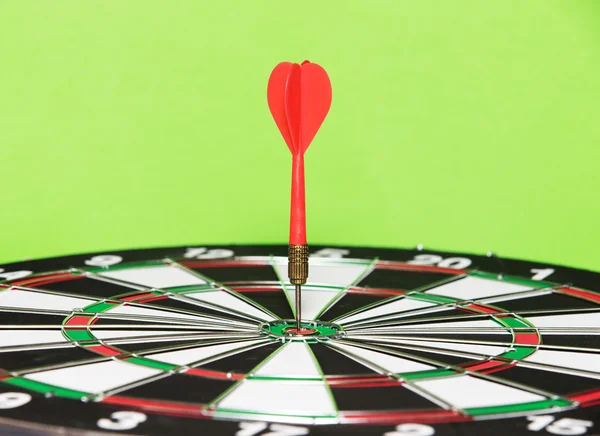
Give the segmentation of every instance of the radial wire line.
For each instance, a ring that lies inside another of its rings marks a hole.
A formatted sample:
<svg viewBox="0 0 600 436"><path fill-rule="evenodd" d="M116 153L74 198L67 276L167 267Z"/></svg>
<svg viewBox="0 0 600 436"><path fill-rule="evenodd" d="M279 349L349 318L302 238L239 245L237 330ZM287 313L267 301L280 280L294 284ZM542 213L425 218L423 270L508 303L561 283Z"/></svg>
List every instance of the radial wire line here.
<svg viewBox="0 0 600 436"><path fill-rule="evenodd" d="M131 307L143 309L150 309L164 313L164 318L171 318L168 314L173 314L173 318L178 319L175 314L188 316L198 318L198 321L194 320L185 320L191 323L205 323L207 324L236 326L241 328L253 326L253 324L230 319L225 316L188 311L183 310L150 305L131 302L115 301L116 305L126 307ZM116 313L111 313L110 310L105 312L99 312L100 315L105 316L135 316L153 318L163 318L163 316L126 314ZM111 300L105 300L105 302L111 302Z"/></svg>
<svg viewBox="0 0 600 436"><path fill-rule="evenodd" d="M143 354L138 352L124 352L121 354L113 356L99 356L95 358L71 361L60 364L39 366L10 372L13 377L20 377L32 374L46 371L71 368L89 364L113 361L119 361L140 366L145 366L126 359L136 357L147 358L146 355L156 353L201 348L204 346L226 344L239 342L241 344L249 341L245 340L239 341L214 341L208 345L202 344L203 346L185 346L167 347L145 351ZM232 350L215 354L206 358L183 365L174 365L175 368L162 371L168 375L184 372L189 369L217 360L267 345L270 341L266 340L256 344L251 344ZM154 358L149 358L152 360L158 360Z"/></svg>
<svg viewBox="0 0 600 436"><path fill-rule="evenodd" d="M127 390L142 386L159 380L170 376L177 373L173 371L165 371L158 374L132 382L122 385L116 387L96 394L92 393L82 397L82 401L86 402L91 401L98 402L105 398Z"/></svg>
<svg viewBox="0 0 600 436"><path fill-rule="evenodd" d="M535 387L503 379L498 377L471 371L467 369L453 365L441 362L437 362L436 365L456 372L456 374L441 376L437 378L445 378L454 377L462 375L468 375L516 388L524 391L531 392L545 396L549 398L558 397L555 393L539 389ZM387 350L391 353L400 357L409 357L413 360L435 362L431 360L422 358L405 353L398 353L394 350ZM372 346L368 344L358 344L347 341L340 341L340 342L376 351L385 349L381 347ZM405 383L412 384L412 381L404 378L388 371L386 375L392 375L401 380ZM369 362L369 360L358 355L357 358ZM353 353L347 353L353 355Z"/></svg>
<svg viewBox="0 0 600 436"><path fill-rule="evenodd" d="M424 346L411 345L407 346L376 343L376 345L393 349L398 349L406 356L416 360L424 360L418 356L410 354L410 350L424 351L429 353L467 358L468 359L474 359L484 361L492 361L502 363L508 365L515 362L507 358L500 358L497 356L490 356L485 354L469 352L448 350ZM518 360L518 366L552 372L562 372L557 370L562 369L564 373L582 377L600 378L600 372L587 371L569 367L552 365L541 363ZM479 372L472 372L460 367L455 366L447 363L442 363L440 360L440 364L457 371L473 373L481 377L488 376ZM354 339L356 341L364 347L374 345L370 342L363 343ZM501 379L501 371L499 375L494 377L494 379Z"/></svg>
<svg viewBox="0 0 600 436"><path fill-rule="evenodd" d="M485 360L491 360L509 364L512 362L509 358L504 358L480 353L472 352L456 351L448 349L416 345L408 345L404 346L400 344L379 343L376 345L390 349L411 350L411 349L423 351L436 354L463 357L470 359ZM564 366L551 365L542 363L517 360L519 366L525 366L535 368L544 368L549 371L562 368L573 374L580 374L585 377L600 378L600 372L595 372L571 368ZM372 342L368 341L364 342L355 338L351 339L364 347L372 346ZM457 366L452 368L460 368L461 371L466 370ZM412 359L418 359L418 356L413 356ZM453 366L449 364L444 364L447 366ZM475 374L481 375L480 372ZM408 352L406 354L411 355Z"/></svg>
<svg viewBox="0 0 600 436"><path fill-rule="evenodd" d="M109 329L132 330L143 330L147 329L162 330L175 330L173 331L181 330L185 331L190 330L197 330L201 332L206 330L210 331L219 330L217 329L209 329L196 325L186 325L184 324L178 325L170 323L166 324L144 324L140 325L124 324L92 324L94 331ZM239 330L243 332L250 330ZM16 326L16 328L23 327L23 326ZM108 318L99 318L103 320ZM4 327L0 326L0 330ZM29 326L24 326L26 328Z"/></svg>
<svg viewBox="0 0 600 436"><path fill-rule="evenodd" d="M326 346L332 348L338 352L374 370L379 373L387 376L393 379L400 381L408 386L410 386L412 391L428 399L439 406L447 410L457 410L448 402L415 385L409 380L403 379L396 374L364 357L356 355L357 354L342 349L335 346L335 343L327 343ZM464 413L464 410L459 412Z"/></svg>
<svg viewBox="0 0 600 436"><path fill-rule="evenodd" d="M184 294L168 294L169 298L173 300L183 302L195 306L212 310L220 311L226 313L226 314L244 318L239 320L236 319L235 321L241 324L250 325L256 325L256 324L264 321L249 316L240 312L236 311L232 309L225 309L221 306L215 305L191 298Z"/></svg>
<svg viewBox="0 0 600 436"><path fill-rule="evenodd" d="M335 318L334 322L343 322L343 319L352 316L359 314L365 311L379 307L413 295L419 295L424 292L433 289L442 285L456 281L467 276L466 274L461 274L459 275L455 275L418 288L414 289L396 297L394 297L380 301L375 302L354 310ZM454 303L446 303L450 305Z"/></svg>
<svg viewBox="0 0 600 436"><path fill-rule="evenodd" d="M279 283L289 305L293 315L295 319L297 319L296 312L296 305L292 301L289 295L287 290L287 286L285 281L280 275L275 263L274 258L272 255L269 258L269 264L272 268L275 274L279 278Z"/></svg>
<svg viewBox="0 0 600 436"><path fill-rule="evenodd" d="M69 317L77 315L93 318L102 319L112 318L117 319L134 321L147 320L149 319L164 323L160 328L179 328L178 325L193 329L204 324L200 321L188 321L177 318L169 318L166 321L164 317L147 316L123 314L112 314L105 312L96 313L81 311L65 310L59 311L55 309L48 310L40 309L36 309L10 308L10 311L0 310L0 317L2 312L15 313L51 315ZM18 325L14 328L30 328L26 325ZM205 325L225 325L223 324L209 323ZM49 328L53 326L43 325L40 327ZM4 329L7 325L0 325L0 329ZM57 324L57 327L62 327L62 324ZM102 326L94 326L97 328L102 328Z"/></svg>
<svg viewBox="0 0 600 436"><path fill-rule="evenodd" d="M186 320L190 324L178 323L180 325L184 325L197 326L201 328L209 329L213 330L228 329L240 331L252 331L256 329L256 327L240 325L223 322L210 322ZM162 317L158 316L134 315L127 315L103 313L100 319L125 319L133 321L146 321L167 322L172 323L172 320L177 320L177 318ZM81 315L90 314L86 312L74 312L77 314Z"/></svg>
<svg viewBox="0 0 600 436"><path fill-rule="evenodd" d="M221 325L225 324L240 323L239 321L232 320L226 317L221 317L216 315L191 312L169 308L167 309L155 306L149 306L133 302L120 300L116 300L108 298L96 299L78 294L68 294L59 292L42 290L19 286L17 287L10 287L16 289L30 292L74 298L82 298L90 302L89 306L100 303L111 303L116 307L125 305L139 308L159 310L165 314L164 318L170 318L168 315L173 313L191 316L199 318L210 319L218 321ZM93 314L92 312L74 311L71 309L45 309L33 307L25 308L18 307L0 306L0 308L10 309L10 311L26 311L53 314L64 314L77 313L89 316ZM101 312L102 315L114 316L110 312ZM187 322L197 324L202 321L194 321L188 320ZM135 315L117 314L122 317L133 316ZM173 317L174 322L181 322L179 318ZM145 317L145 315L139 315Z"/></svg>
<svg viewBox="0 0 600 436"><path fill-rule="evenodd" d="M361 272L357 278L352 281L350 285L347 286L340 291L319 311L315 317L317 319L319 318L338 303L346 294L349 289L353 286L355 286L366 277L374 270L376 264L379 259L376 256L366 267L364 271Z"/></svg>
<svg viewBox="0 0 600 436"><path fill-rule="evenodd" d="M378 334L382 332L403 334L408 333L418 334L437 333L444 333L448 334L455 333L471 333L475 334L482 333L503 333L512 331L519 332L528 332L536 330L543 334L544 332L551 333L557 333L562 332L566 333L593 334L600 334L600 327L577 327L573 328L567 327L500 327L452 327L452 332L448 332L448 328L427 328L420 326L414 326L414 328L403 328L399 330L392 327L385 327L372 329L358 330L352 330L352 334L358 333L367 334Z"/></svg>
<svg viewBox="0 0 600 436"><path fill-rule="evenodd" d="M99 340L105 343L118 344L146 343L149 341L159 341L165 339L176 341L177 340L214 340L221 339L256 338L261 337L257 334L238 333L224 332L218 332L218 334L199 334L195 333L183 334L153 335L134 336L126 337L119 336L107 337L100 339L76 341L81 344L93 344Z"/></svg>
<svg viewBox="0 0 600 436"><path fill-rule="evenodd" d="M494 315L501 315L509 317L526 319L533 316L541 316L545 314L552 314L550 316L559 316L562 314L571 314L575 315L579 314L583 315L591 313L600 313L599 309L575 309L571 310L567 309L566 310L548 311L529 311L507 312L500 312L492 314L474 313L470 315L446 316L442 317L422 318L415 320L406 320L398 321L392 320L388 322L374 322L367 324L355 326L353 325L348 326L343 324L344 330L349 332L362 331L373 329L391 329L397 327L403 331L413 326L424 329L435 328L437 324L449 322L463 322L492 320L495 319ZM492 327L481 327L484 329L488 329ZM559 327L563 329L568 327Z"/></svg>
<svg viewBox="0 0 600 436"><path fill-rule="evenodd" d="M433 306L399 312L392 314L384 314L346 323L342 321L338 321L348 328L359 328L384 321L389 321L388 324L401 323L406 323L415 322L410 320L411 317L425 315L429 313L434 314L453 309L468 309L468 305L475 304L483 304L477 301L464 300L434 305ZM473 316L485 316L486 314L482 312L480 313L466 313L462 315L426 318L422 318L417 322L426 321L430 319L452 319L463 318ZM430 302L430 300L421 299L413 297L407 299L414 302ZM504 314L514 314L514 312L502 311L502 308L497 308ZM396 302L402 299L395 299Z"/></svg>
<svg viewBox="0 0 600 436"><path fill-rule="evenodd" d="M209 357L197 360L181 366L182 367L193 367L216 360L270 344L273 342L257 335L253 337L216 339L205 343L199 342L194 344L172 345L144 350L131 353L123 353L130 354L141 357L147 357L151 354L156 354L174 351L200 349L207 347L218 345L235 344L243 345L245 343L248 345L233 350L217 353ZM152 358L150 359L160 360L160 358ZM112 340L110 343L115 344Z"/></svg>
<svg viewBox="0 0 600 436"><path fill-rule="evenodd" d="M352 328L371 323L386 320L392 320L398 318L408 318L412 316L425 314L430 312L434 313L448 309L461 307L472 304L489 304L485 302L493 298L489 298L467 300L457 300L452 302L440 304L430 307L422 308L396 314L380 315L343 324L348 328ZM510 300L515 299L514 296L532 294L534 297L536 294L545 295L558 287L551 287L549 288L543 288L519 292L493 297L494 302L506 301L506 297L511 297ZM412 297L411 300L428 302L430 300L415 298L423 292L419 291L417 292L409 292L403 295L390 300L387 300L377 303L377 306L382 306L403 298ZM370 306L351 314L354 315L369 309L375 306ZM338 317L339 321L343 323L342 317ZM456 317L465 316L469 316L465 314ZM451 319L451 317L443 317L446 319ZM513 313L506 311L507 314ZM435 295L434 292L429 295ZM477 316L478 314L472 314ZM405 322L411 322L410 320Z"/></svg>
<svg viewBox="0 0 600 436"><path fill-rule="evenodd" d="M215 310L234 315L237 317L249 318L254 321L258 320L254 317L219 305L197 301L184 296L185 294L174 293L166 289L137 286L139 291L145 293L158 293L169 298L172 296L177 297L173 300L185 300L186 303L196 306ZM215 292L218 292L225 287L219 287L217 283L188 269L173 261L167 259L170 265L180 268L193 275L201 278L209 283L214 282L215 286L207 284L206 288L198 289L198 291L207 291L211 289ZM211 317L241 323L243 320L233 320L227 317L219 318L219 316L214 314L207 314L199 312L187 312L176 309L171 310L197 316ZM107 281L122 286L128 286L128 283L114 278L107 280L103 277L93 273L88 273L90 278ZM124 302L120 299L116 299L115 301ZM133 302L126 301L127 305ZM157 306L151 306L153 309ZM246 323L250 324L247 320Z"/></svg>
<svg viewBox="0 0 600 436"><path fill-rule="evenodd" d="M44 349L53 349L68 348L72 346L77 346L77 341L65 341L61 342L51 342L35 344L20 345L16 345L0 347L0 352L5 353L15 352L22 351Z"/></svg>
<svg viewBox="0 0 600 436"><path fill-rule="evenodd" d="M248 297L234 291L222 283L217 281L194 270L189 269L180 263L168 258L164 260L174 266L198 277L210 283L221 290L245 303L275 319L279 318L275 314L258 304ZM214 306L219 307L230 313L238 316L242 315L255 321L262 322L263 320L255 316L228 308L223 306L219 306L215 304Z"/></svg>
<svg viewBox="0 0 600 436"><path fill-rule="evenodd" d="M434 342L453 344L464 344L496 346L502 346L511 348L515 345L519 347L551 350L560 351L588 351L600 354L600 348L589 348L565 346L540 344L531 344L508 342L503 342L481 341L461 339L452 339L433 337L420 338L413 336L404 336L392 335L388 336L382 335L373 335L354 334L347 335L347 339L351 340L376 341L381 341L387 343L391 342L402 345L402 340L421 341L425 343ZM397 340L394 342L390 339Z"/></svg>
<svg viewBox="0 0 600 436"><path fill-rule="evenodd" d="M438 322L442 323L451 322L464 322L490 320L495 320L498 315L521 318L525 318L523 314L529 315L530 314L545 313L543 312L510 312L487 313L465 313L464 315L448 316L425 318L420 318L416 320L391 320L387 322L374 322L363 325L353 326L348 326L343 323L345 331L353 331L374 328L383 328L400 327L403 329L412 325L419 326L423 325L423 328L428 328L431 324L434 328ZM600 312L597 308L585 311L589 312ZM580 312L580 310L574 310L571 312Z"/></svg>
<svg viewBox="0 0 600 436"><path fill-rule="evenodd" d="M213 408L221 401L230 394L235 391L235 389L248 379L249 376L254 373L267 362L280 352L281 352L285 344L283 344L279 347L257 364L249 371L239 380L220 394L206 404L207 408Z"/></svg>
<svg viewBox="0 0 600 436"><path fill-rule="evenodd" d="M378 328L389 328L398 327L398 328L407 326L409 327L413 325L418 326L423 325L425 329L430 325L434 326L438 323L451 322L464 322L490 320L493 316L490 314L479 313L467 314L463 315L433 317L429 318L422 318L410 320L385 320L385 322L375 322L363 325L353 326L348 326L342 323L341 323L346 331L354 331ZM509 315L511 313L501 312L502 315Z"/></svg>
<svg viewBox="0 0 600 436"><path fill-rule="evenodd" d="M128 289L140 291L148 291L150 288L140 285L132 283L109 277L106 277L96 273L82 269L76 268L71 268L71 272L79 274L91 279L108 283L123 287L123 288Z"/></svg>
<svg viewBox="0 0 600 436"><path fill-rule="evenodd" d="M395 324L403 321L403 318L409 318L413 316L420 316L429 313L434 313L443 312L457 307L456 303L447 303L419 309L409 310L402 312L398 312L392 315L380 315L362 319L358 321L350 322L346 323L342 321L337 321L347 329L364 328L364 327L388 321L386 324ZM425 300L409 299L412 301L423 301ZM402 300L395 299L395 301L400 301Z"/></svg>

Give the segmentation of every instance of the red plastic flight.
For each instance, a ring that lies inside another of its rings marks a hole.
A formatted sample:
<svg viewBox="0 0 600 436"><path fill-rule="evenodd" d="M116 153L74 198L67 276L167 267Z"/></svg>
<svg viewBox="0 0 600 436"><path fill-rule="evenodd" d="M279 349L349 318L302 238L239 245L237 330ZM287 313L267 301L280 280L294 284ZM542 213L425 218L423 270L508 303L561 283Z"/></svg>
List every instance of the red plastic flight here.
<svg viewBox="0 0 600 436"><path fill-rule="evenodd" d="M332 92L330 80L325 70L317 64L305 61L301 64L283 62L277 65L271 74L268 84L267 96L269 108L276 123L293 157L292 166L292 190L289 244L300 245L306 244L305 187L304 180L304 154L312 141L324 120L331 106Z"/></svg>

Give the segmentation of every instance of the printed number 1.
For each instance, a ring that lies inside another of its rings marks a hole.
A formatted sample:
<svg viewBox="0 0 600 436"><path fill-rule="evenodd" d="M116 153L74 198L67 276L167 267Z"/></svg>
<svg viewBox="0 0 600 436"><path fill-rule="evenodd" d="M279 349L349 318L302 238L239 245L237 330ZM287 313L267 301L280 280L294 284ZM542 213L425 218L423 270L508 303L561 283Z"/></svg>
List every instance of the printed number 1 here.
<svg viewBox="0 0 600 436"><path fill-rule="evenodd" d="M534 280L539 281L543 280L548 277L555 272L555 270L551 268L539 269L535 269L535 268L530 270L533 275L532 278Z"/></svg>

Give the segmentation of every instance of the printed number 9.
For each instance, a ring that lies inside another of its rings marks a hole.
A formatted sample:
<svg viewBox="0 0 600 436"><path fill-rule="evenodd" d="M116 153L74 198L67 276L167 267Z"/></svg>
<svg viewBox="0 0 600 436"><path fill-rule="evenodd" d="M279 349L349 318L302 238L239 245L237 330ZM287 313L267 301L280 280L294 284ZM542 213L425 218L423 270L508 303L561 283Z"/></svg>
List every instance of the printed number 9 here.
<svg viewBox="0 0 600 436"><path fill-rule="evenodd" d="M18 392L7 392L0 394L0 409L10 409L19 407L24 405L30 402L32 398L30 394Z"/></svg>

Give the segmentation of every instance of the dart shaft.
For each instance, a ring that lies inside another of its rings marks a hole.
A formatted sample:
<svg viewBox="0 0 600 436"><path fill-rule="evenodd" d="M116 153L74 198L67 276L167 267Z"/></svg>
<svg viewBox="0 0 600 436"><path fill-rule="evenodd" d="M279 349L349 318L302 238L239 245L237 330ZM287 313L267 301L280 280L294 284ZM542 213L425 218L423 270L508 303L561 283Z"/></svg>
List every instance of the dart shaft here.
<svg viewBox="0 0 600 436"><path fill-rule="evenodd" d="M307 243L306 232L305 188L304 165L304 158L302 154L294 154L292 164L292 181L291 200L290 223L290 233L289 244L296 246L304 245Z"/></svg>

